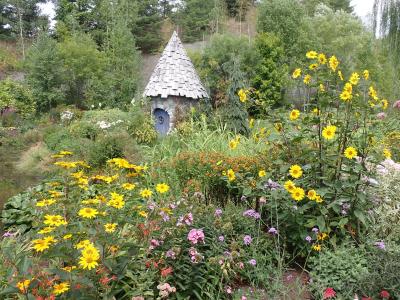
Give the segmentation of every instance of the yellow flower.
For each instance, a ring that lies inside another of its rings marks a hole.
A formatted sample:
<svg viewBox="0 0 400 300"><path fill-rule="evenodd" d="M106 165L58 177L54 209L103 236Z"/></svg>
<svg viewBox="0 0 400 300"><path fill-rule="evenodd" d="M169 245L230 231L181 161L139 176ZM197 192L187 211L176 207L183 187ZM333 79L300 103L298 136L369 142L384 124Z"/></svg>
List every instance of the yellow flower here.
<svg viewBox="0 0 400 300"><path fill-rule="evenodd" d="M111 200L107 202L107 206L111 206L118 209L122 209L124 207L125 203L124 199L124 195L119 194L115 192L111 192Z"/></svg>
<svg viewBox="0 0 400 300"><path fill-rule="evenodd" d="M322 136L326 139L329 140L334 138L335 136L336 131L337 127L332 125L328 125L330 126L325 127L322 132Z"/></svg>
<svg viewBox="0 0 400 300"><path fill-rule="evenodd" d="M236 176L234 171L232 169L228 169L227 174L228 179L230 182L235 180Z"/></svg>
<svg viewBox="0 0 400 300"><path fill-rule="evenodd" d="M307 197L311 200L315 200L317 195L317 192L313 189L309 190L307 193Z"/></svg>
<svg viewBox="0 0 400 300"><path fill-rule="evenodd" d="M329 66L332 70L333 71L335 72L339 64L339 62L337 58L334 55L330 57L329 60Z"/></svg>
<svg viewBox="0 0 400 300"><path fill-rule="evenodd" d="M138 215L139 213L139 216L146 218L147 218L148 214L144 211L139 211Z"/></svg>
<svg viewBox="0 0 400 300"><path fill-rule="evenodd" d="M82 240L82 241L76 244L75 247L75 248L79 249L84 248L89 246L93 246L94 248L94 246L90 240Z"/></svg>
<svg viewBox="0 0 400 300"><path fill-rule="evenodd" d="M370 75L368 70L364 70L363 72L363 76L365 80L368 80Z"/></svg>
<svg viewBox="0 0 400 300"><path fill-rule="evenodd" d="M126 190L133 190L136 186L135 184L129 183L124 183L123 185L122 183L122 188Z"/></svg>
<svg viewBox="0 0 400 300"><path fill-rule="evenodd" d="M338 75L342 82L344 79L344 78L342 73L339 69L338 74Z"/></svg>
<svg viewBox="0 0 400 300"><path fill-rule="evenodd" d="M292 78L295 79L299 77L300 75L301 77L301 70L300 68L296 68L292 74Z"/></svg>
<svg viewBox="0 0 400 300"><path fill-rule="evenodd" d="M45 215L45 219L43 223L46 225L54 226L57 227L62 225L66 225L67 223L62 216L58 215Z"/></svg>
<svg viewBox="0 0 400 300"><path fill-rule="evenodd" d="M33 245L33 248L38 252L42 252L47 249L49 249L50 243L47 241L43 239L36 239L32 241Z"/></svg>
<svg viewBox="0 0 400 300"><path fill-rule="evenodd" d="M320 195L316 195L315 201L318 203L322 203L323 201L322 197Z"/></svg>
<svg viewBox="0 0 400 300"><path fill-rule="evenodd" d="M65 266L67 267L63 267L62 270L63 270L70 273L70 272L78 267L75 266Z"/></svg>
<svg viewBox="0 0 400 300"><path fill-rule="evenodd" d="M292 198L297 201L301 201L305 196L305 192L302 188L298 187L295 187L292 193L291 194Z"/></svg>
<svg viewBox="0 0 400 300"><path fill-rule="evenodd" d="M325 86L321 83L319 86L319 90L322 92L325 92Z"/></svg>
<svg viewBox="0 0 400 300"><path fill-rule="evenodd" d="M340 99L346 102L346 101L350 101L352 98L352 94L345 90L344 89L340 95Z"/></svg>
<svg viewBox="0 0 400 300"><path fill-rule="evenodd" d="M327 60L326 56L324 55L326 54L320 53L318 56L318 60L320 64L326 64Z"/></svg>
<svg viewBox="0 0 400 300"><path fill-rule="evenodd" d="M391 159L392 155L390 150L386 148L383 150L383 154L386 159Z"/></svg>
<svg viewBox="0 0 400 300"><path fill-rule="evenodd" d="M31 280L27 279L26 280L20 281L18 282L16 286L17 286L17 287L22 293L26 293L31 282Z"/></svg>
<svg viewBox="0 0 400 300"><path fill-rule="evenodd" d="M61 282L63 283L55 284L53 287L53 294L58 295L59 295L69 290L69 283L65 282Z"/></svg>
<svg viewBox="0 0 400 300"><path fill-rule="evenodd" d="M72 238L72 234L67 234L63 236L63 239L66 240Z"/></svg>
<svg viewBox="0 0 400 300"><path fill-rule="evenodd" d="M310 84L311 80L311 75L307 74L304 78L303 81L306 85Z"/></svg>
<svg viewBox="0 0 400 300"><path fill-rule="evenodd" d="M353 147L347 147L344 152L345 157L349 159L352 159L357 156L357 150Z"/></svg>
<svg viewBox="0 0 400 300"><path fill-rule="evenodd" d="M289 180L284 183L284 187L288 192L292 193L296 187L294 183L290 180Z"/></svg>
<svg viewBox="0 0 400 300"><path fill-rule="evenodd" d="M149 189L142 189L140 192L141 197L145 198L149 198L151 197L153 192Z"/></svg>
<svg viewBox="0 0 400 300"><path fill-rule="evenodd" d="M57 201L54 199L43 199L45 200L38 201L36 204L37 207L44 207L49 206L55 203Z"/></svg>
<svg viewBox="0 0 400 300"><path fill-rule="evenodd" d="M167 184L163 183L159 184L157 184L156 187L156 191L161 194L168 192L170 188Z"/></svg>
<svg viewBox="0 0 400 300"><path fill-rule="evenodd" d="M82 269L86 269L90 270L98 266L98 261L92 257L86 257L82 256L81 258L80 256L79 265L80 265Z"/></svg>
<svg viewBox="0 0 400 300"><path fill-rule="evenodd" d="M254 127L254 123L255 121L252 117L249 121L249 128L253 128Z"/></svg>
<svg viewBox="0 0 400 300"><path fill-rule="evenodd" d="M348 92L348 93L352 94L353 88L351 83L347 82L347 84L346 82L343 90Z"/></svg>
<svg viewBox="0 0 400 300"><path fill-rule="evenodd" d="M320 250L321 252L321 245L317 244L315 245L314 246L313 244L312 249L319 252Z"/></svg>
<svg viewBox="0 0 400 300"><path fill-rule="evenodd" d="M314 108L312 111L313 114L318 115L320 114L320 112L318 108Z"/></svg>
<svg viewBox="0 0 400 300"><path fill-rule="evenodd" d="M310 64L309 67L310 70L315 70L318 66L318 64L314 63L315 64Z"/></svg>
<svg viewBox="0 0 400 300"><path fill-rule="evenodd" d="M301 177L303 173L302 168L298 165L292 165L289 170L289 173L292 177L297 179Z"/></svg>
<svg viewBox="0 0 400 300"><path fill-rule="evenodd" d="M240 101L244 103L245 102L247 101L247 96L246 91L245 91L242 89L240 89L238 93L239 99Z"/></svg>
<svg viewBox="0 0 400 300"><path fill-rule="evenodd" d="M104 225L105 231L109 233L111 233L115 231L117 226L117 223L108 223Z"/></svg>
<svg viewBox="0 0 400 300"><path fill-rule="evenodd" d="M300 111L296 109L295 109L291 111L290 114L290 120L293 120L291 121L298 119L300 115Z"/></svg>
<svg viewBox="0 0 400 300"><path fill-rule="evenodd" d="M376 91L373 87L374 86L370 86L369 89L369 96L375 100L378 100L377 92Z"/></svg>
<svg viewBox="0 0 400 300"><path fill-rule="evenodd" d="M318 233L317 238L317 240L322 240L322 241L328 238L328 234L323 232L319 232L321 233Z"/></svg>
<svg viewBox="0 0 400 300"><path fill-rule="evenodd" d="M317 58L318 54L316 51L309 51L306 53L306 57L310 59L314 59Z"/></svg>
<svg viewBox="0 0 400 300"><path fill-rule="evenodd" d="M63 193L58 191L53 190L49 190L48 192L51 196L51 197L55 198L59 198L63 196Z"/></svg>
<svg viewBox="0 0 400 300"><path fill-rule="evenodd" d="M385 111L387 109L388 105L388 100L384 99L380 102L382 103L382 107Z"/></svg>
<svg viewBox="0 0 400 300"><path fill-rule="evenodd" d="M90 257L96 260L98 260L100 258L100 254L97 248L92 245L94 244L90 244L86 246L85 246L82 251L82 257Z"/></svg>
<svg viewBox="0 0 400 300"><path fill-rule="evenodd" d="M84 176L84 175L83 171L79 171L79 172L72 173L70 174L73 178L78 179Z"/></svg>
<svg viewBox="0 0 400 300"><path fill-rule="evenodd" d="M37 232L39 233L37 234L46 234L51 232L55 230L55 227L52 227L48 226L50 227L45 227Z"/></svg>
<svg viewBox="0 0 400 300"><path fill-rule="evenodd" d="M357 85L360 79L359 74L357 72L353 72L351 76L350 77L349 82L353 85Z"/></svg>
<svg viewBox="0 0 400 300"><path fill-rule="evenodd" d="M266 176L266 171L264 170L259 170L258 175L260 176L258 177L262 177L261 178Z"/></svg>
<svg viewBox="0 0 400 300"><path fill-rule="evenodd" d="M55 243L58 241L52 236L46 236L48 237L44 237L43 240L50 244L51 243Z"/></svg>
<svg viewBox="0 0 400 300"><path fill-rule="evenodd" d="M240 142L236 139L233 139L229 141L229 148L233 150L234 149L236 148L239 143Z"/></svg>
<svg viewBox="0 0 400 300"><path fill-rule="evenodd" d="M91 219L96 217L96 216L99 212L95 209L87 207L79 210L78 215L84 218L88 218Z"/></svg>

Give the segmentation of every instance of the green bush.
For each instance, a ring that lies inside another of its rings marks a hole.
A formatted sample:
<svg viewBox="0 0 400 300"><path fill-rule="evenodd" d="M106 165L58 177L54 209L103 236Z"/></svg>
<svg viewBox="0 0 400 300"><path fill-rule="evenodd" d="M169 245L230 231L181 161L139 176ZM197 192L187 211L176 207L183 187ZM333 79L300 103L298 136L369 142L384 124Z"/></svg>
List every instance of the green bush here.
<svg viewBox="0 0 400 300"><path fill-rule="evenodd" d="M104 164L110 159L116 157L123 157L124 151L124 147L129 141L129 135L115 133L117 134L109 134L102 136L97 139L95 143L94 142L88 150L87 148L88 161L90 165L96 167Z"/></svg>

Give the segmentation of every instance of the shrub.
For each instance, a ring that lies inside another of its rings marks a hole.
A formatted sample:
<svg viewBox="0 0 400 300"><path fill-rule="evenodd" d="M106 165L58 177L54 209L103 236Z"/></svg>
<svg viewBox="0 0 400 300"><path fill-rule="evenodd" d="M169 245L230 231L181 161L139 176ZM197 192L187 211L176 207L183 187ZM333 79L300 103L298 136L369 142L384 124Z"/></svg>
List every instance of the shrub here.
<svg viewBox="0 0 400 300"><path fill-rule="evenodd" d="M124 146L129 140L129 136L122 134L108 134L98 138L96 142L92 144L91 148L87 149L88 156L88 160L90 164L97 167L105 164L106 161L112 158L117 157L123 157L123 152Z"/></svg>

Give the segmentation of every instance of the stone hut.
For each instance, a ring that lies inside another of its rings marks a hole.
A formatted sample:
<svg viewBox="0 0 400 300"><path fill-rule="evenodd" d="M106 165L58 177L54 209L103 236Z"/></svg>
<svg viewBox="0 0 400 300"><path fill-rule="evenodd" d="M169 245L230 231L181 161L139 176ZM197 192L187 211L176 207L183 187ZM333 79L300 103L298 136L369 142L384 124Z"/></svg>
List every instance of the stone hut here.
<svg viewBox="0 0 400 300"><path fill-rule="evenodd" d="M175 117L177 110L187 108L198 103L199 100L209 97L203 85L176 32L175 31L163 52L152 74L143 94L146 97L151 97L151 104L152 113L155 119L156 130L163 135L167 134L175 126Z"/></svg>

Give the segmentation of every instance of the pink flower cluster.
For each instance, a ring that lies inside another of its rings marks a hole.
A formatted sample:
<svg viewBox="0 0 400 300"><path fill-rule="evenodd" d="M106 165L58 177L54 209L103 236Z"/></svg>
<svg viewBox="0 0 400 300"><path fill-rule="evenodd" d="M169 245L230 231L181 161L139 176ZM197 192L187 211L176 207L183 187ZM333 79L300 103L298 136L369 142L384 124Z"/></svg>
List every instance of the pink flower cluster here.
<svg viewBox="0 0 400 300"><path fill-rule="evenodd" d="M168 297L170 293L174 293L176 292L176 288L169 285L171 284L168 283L158 284L157 288L159 291L159 295L161 298L162 299L168 298Z"/></svg>
<svg viewBox="0 0 400 300"><path fill-rule="evenodd" d="M193 224L193 217L192 213L188 213L188 214L183 215L185 216L180 216L177 223L177 226L183 226L185 224L189 226Z"/></svg>
<svg viewBox="0 0 400 300"><path fill-rule="evenodd" d="M191 258L191 260L193 263L197 263L201 261L203 257L194 247L191 247L189 250L189 254Z"/></svg>
<svg viewBox="0 0 400 300"><path fill-rule="evenodd" d="M203 242L204 244L204 240L205 236L202 229L191 229L189 233L188 234L188 239L191 243L193 245L198 244L196 243Z"/></svg>

